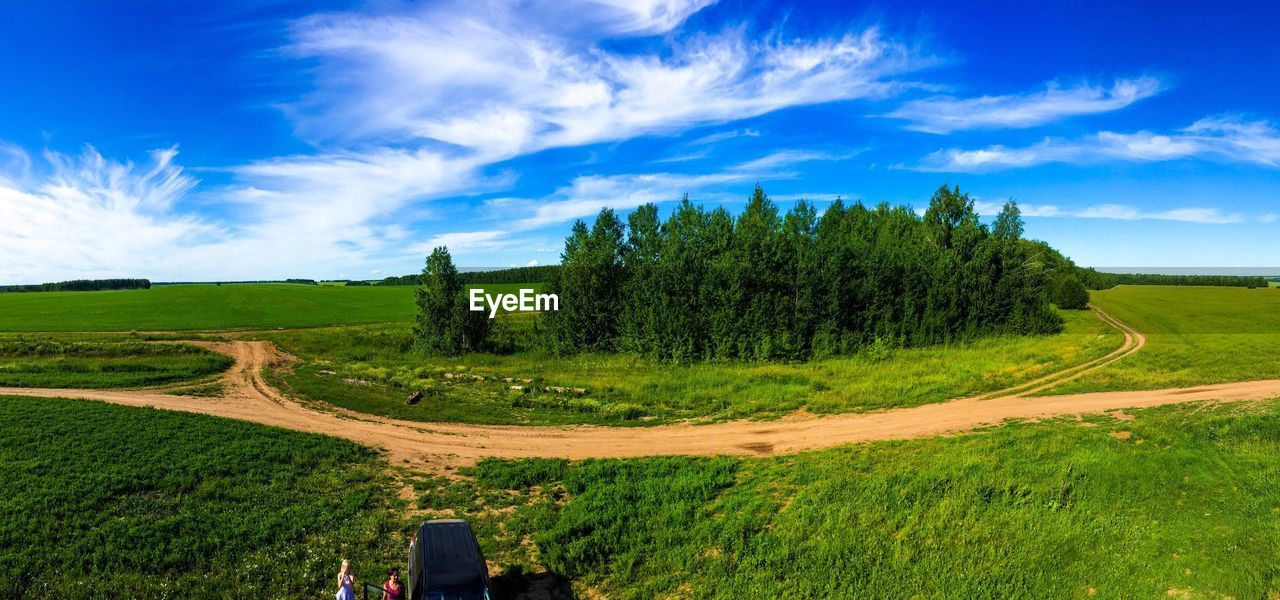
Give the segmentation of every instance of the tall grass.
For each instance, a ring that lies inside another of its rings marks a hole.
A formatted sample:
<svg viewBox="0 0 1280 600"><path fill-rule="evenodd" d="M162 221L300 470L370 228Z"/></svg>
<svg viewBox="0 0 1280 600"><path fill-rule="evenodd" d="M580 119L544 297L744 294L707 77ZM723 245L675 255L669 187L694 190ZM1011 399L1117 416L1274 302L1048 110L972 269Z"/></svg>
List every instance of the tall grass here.
<svg viewBox="0 0 1280 600"><path fill-rule="evenodd" d="M303 360L303 364L279 379L303 396L362 412L413 420L506 423L654 423L685 419L714 420L780 416L802 408L820 414L912 406L995 390L1101 356L1120 344L1120 336L1090 313L1063 310L1067 330L1059 335L986 338L963 344L905 349L872 346L860 354L798 363L731 361L676 365L624 354L589 354L561 357L537 350L521 350L508 354L476 353L457 358L437 358L414 354L408 326L394 325L274 332L264 336ZM531 322L525 315L498 319L513 347L529 342ZM416 389L426 392L423 402L410 406L403 400ZM549 393L542 390L557 388L584 388L583 393Z"/></svg>
<svg viewBox="0 0 1280 600"><path fill-rule="evenodd" d="M231 366L233 360L223 354L184 344L138 342L117 338L109 340L47 337L0 336L0 386L104 388L158 385L198 379L222 372Z"/></svg>

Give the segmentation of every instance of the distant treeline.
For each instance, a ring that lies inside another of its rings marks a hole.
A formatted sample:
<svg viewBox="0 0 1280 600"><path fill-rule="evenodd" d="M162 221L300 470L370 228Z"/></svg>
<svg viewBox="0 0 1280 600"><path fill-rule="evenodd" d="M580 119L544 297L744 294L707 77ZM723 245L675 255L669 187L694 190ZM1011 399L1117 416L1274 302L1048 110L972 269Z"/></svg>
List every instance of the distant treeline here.
<svg viewBox="0 0 1280 600"><path fill-rule="evenodd" d="M1259 276L1142 274L1134 273L1104 273L1091 268L1080 267L1044 242L1028 240L1027 244L1032 247L1032 251L1044 265L1045 269L1056 277L1074 276L1089 290L1103 290L1119 285L1211 286L1257 288L1268 287L1267 278Z"/></svg>
<svg viewBox="0 0 1280 600"><path fill-rule="evenodd" d="M551 281L559 271L560 265L547 265L545 266L533 266L481 271L458 272L457 276L463 285L511 283L530 283ZM386 277L375 285L394 286L421 285L424 280L424 274L411 274L409 275Z"/></svg>
<svg viewBox="0 0 1280 600"><path fill-rule="evenodd" d="M1049 333L1059 331L1063 323L1050 306L1051 278L1021 239L1024 226L1015 202L1007 203L992 226L981 224L969 195L944 186L934 194L923 217L908 208L882 204L874 208L835 201L820 218L812 205L802 200L783 215L758 186L741 215L734 216L722 207L708 211L686 199L665 222L652 203L636 209L623 224L610 209L601 210L591 227L577 221L565 244L559 276L550 281L549 291L559 294L561 310L542 314L550 348L559 353L621 350L673 361L716 359L801 359L856 351L867 346L919 346L994 334Z"/></svg>
<svg viewBox="0 0 1280 600"><path fill-rule="evenodd" d="M152 284L148 279L99 279L95 280L73 280L60 282L28 285L22 285L0 286L0 293L25 292L87 291L121 290L140 289L149 289Z"/></svg>
<svg viewBox="0 0 1280 600"><path fill-rule="evenodd" d="M1105 289L1119 285L1161 285L1184 286L1209 286L1259 288L1269 287L1264 277L1249 276L1191 275L1117 273L1103 273L1090 269L1080 269L1078 277L1091 289Z"/></svg>
<svg viewBox="0 0 1280 600"><path fill-rule="evenodd" d="M283 280L251 280L229 281L197 281L185 282L181 281L157 282L153 285L159 286L178 285L215 285L219 286L225 284L229 285L248 284L276 284L283 283L305 285L318 285L318 281L311 279L291 278Z"/></svg>

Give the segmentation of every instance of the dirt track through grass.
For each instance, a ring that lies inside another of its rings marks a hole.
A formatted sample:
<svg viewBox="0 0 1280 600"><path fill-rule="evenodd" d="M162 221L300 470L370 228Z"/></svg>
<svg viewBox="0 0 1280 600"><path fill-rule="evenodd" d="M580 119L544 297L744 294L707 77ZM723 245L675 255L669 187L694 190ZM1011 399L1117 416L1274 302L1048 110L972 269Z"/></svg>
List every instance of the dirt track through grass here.
<svg viewBox="0 0 1280 600"><path fill-rule="evenodd" d="M1121 346L1105 356L1020 384L1001 390L982 395L981 398L996 398L1008 396L1028 396L1076 379L1091 372L1116 362L1141 350L1146 344L1146 337L1141 333L1091 304L1090 309L1104 322L1122 332L1124 340Z"/></svg>
<svg viewBox="0 0 1280 600"><path fill-rule="evenodd" d="M760 455L788 453L877 440L915 438L952 434L1016 419L1034 419L1190 402L1259 400L1280 396L1280 379L1176 389L1078 394L1029 398L1026 394L1056 385L1140 351L1144 336L1100 311L1099 316L1125 332L1125 345L1105 357L991 395L888 411L815 417L801 412L776 421L736 421L700 426L681 424L643 428L510 426L422 423L375 417L341 410L323 411L307 407L276 391L263 379L262 368L286 359L267 342L203 342L201 346L228 353L236 364L225 376L225 396L218 398L183 397L148 391L124 391L0 388L0 395L95 399L113 403L203 413L340 437L385 450L390 461L428 469L471 464L483 457L558 457L571 459L665 455Z"/></svg>

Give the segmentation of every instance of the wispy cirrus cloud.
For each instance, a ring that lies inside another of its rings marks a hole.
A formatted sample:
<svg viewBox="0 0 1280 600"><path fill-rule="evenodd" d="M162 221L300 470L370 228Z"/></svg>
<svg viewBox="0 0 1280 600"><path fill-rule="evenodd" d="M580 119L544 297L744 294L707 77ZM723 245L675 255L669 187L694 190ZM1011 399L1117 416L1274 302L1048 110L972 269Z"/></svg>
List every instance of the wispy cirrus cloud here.
<svg viewBox="0 0 1280 600"><path fill-rule="evenodd" d="M928 171L972 172L1029 167L1049 163L1089 164L1108 161L1152 162L1194 158L1204 158L1251 164L1266 167L1280 167L1280 133L1268 121L1246 121L1230 116L1218 116L1198 120L1190 126L1169 134L1159 134L1147 131L1124 133L1104 131L1085 138L1073 140L1049 138L1030 146L1015 148L998 145L973 150L947 149L931 153L917 169Z"/></svg>
<svg viewBox="0 0 1280 600"><path fill-rule="evenodd" d="M375 148L259 161L233 170L239 181L226 196L258 209L266 219L263 230L301 219L309 238L339 238L355 253L375 253L389 246L379 226L413 206L444 196L500 189L507 180L483 176L489 165L551 148L582 146L729 122L792 106L887 96L914 84L901 77L932 62L909 45L887 37L874 27L823 38L788 39L776 34L749 40L744 28L664 37L657 51L639 54L616 54L596 44L599 38L667 33L709 2L668 0L640 4L588 1L564 4L444 3L393 15L354 13L321 14L295 23L291 54L320 62L314 93L288 109L303 133L323 144ZM583 176L561 189L564 197L543 203L509 225L525 230L592 214L604 205L624 208L660 199L654 185L625 190L617 178ZM666 182L674 189L740 179L747 175L714 173L700 176L636 176L635 182ZM500 236L472 231L437 238L471 250L498 247ZM744 167L758 169L819 158L807 154ZM733 136L758 136L755 130L733 130ZM699 140L702 146L729 138ZM700 158L695 153L670 160Z"/></svg>
<svg viewBox="0 0 1280 600"><path fill-rule="evenodd" d="M1247 220L1244 215L1238 212L1225 212L1217 208L1195 207L1151 210L1125 204L1113 203L1099 204L1078 208L1066 208L1050 204L1028 204L1020 203L1019 208L1024 217L1100 219L1109 220L1132 221L1153 220L1208 224L1228 224L1241 223ZM999 214L1004 203L976 200L975 209L980 215L991 216ZM1257 218L1261 222L1266 222L1266 214Z"/></svg>
<svg viewBox="0 0 1280 600"><path fill-rule="evenodd" d="M717 172L694 174L670 173L662 172L580 176L546 196L539 198L498 198L487 201L495 220L503 221L503 229L489 229L449 235L460 236L455 238L438 237L431 243L453 240L465 243L475 240L476 244L505 245L523 243L518 236L523 233L555 224L593 216L603 208L629 210L648 203L660 204L679 201L686 193L704 200L725 200L724 186L735 185L746 186L763 178L780 179L794 177L788 168L805 162L839 160L849 155L789 150L784 150L729 166ZM831 194L819 194L825 198Z"/></svg>
<svg viewBox="0 0 1280 600"><path fill-rule="evenodd" d="M600 34L629 35L655 35L669 31L683 23L689 16L715 3L715 0L598 0L582 3L568 3L557 0L543 0L533 3L531 10L543 15L554 15L558 11L564 11L559 21L580 29Z"/></svg>
<svg viewBox="0 0 1280 600"><path fill-rule="evenodd" d="M1159 210L1148 210L1122 204L1101 204L1074 211L1061 211L1056 215L1081 218L1131 221L1144 220L1157 220L1209 224L1229 224L1245 222L1244 216L1237 212L1225 212L1217 208L1196 207Z"/></svg>
<svg viewBox="0 0 1280 600"><path fill-rule="evenodd" d="M756 129L745 128L747 129L733 129L714 133L703 136L690 141L688 145L707 145L714 144L731 139L739 137L758 137L762 134Z"/></svg>
<svg viewBox="0 0 1280 600"><path fill-rule="evenodd" d="M659 53L629 54L609 52L591 40L564 35L517 8L481 3L432 6L418 13L392 17L352 14L320 15L298 23L292 53L321 62L316 92L292 109L303 132L319 139L377 137L439 141L497 160L548 148L591 144L752 117L786 107L843 100L884 97L911 85L899 77L932 62L928 57L917 56L909 46L885 37L875 27L825 38L788 39L776 34L758 40L741 28L669 38ZM578 19L598 20L597 3L581 3Z"/></svg>
<svg viewBox="0 0 1280 600"><path fill-rule="evenodd" d="M1027 128L1070 117L1108 112L1125 108L1141 100L1155 95L1168 86L1152 75L1127 79L1118 79L1109 87L1087 84L1065 87L1055 82L1048 83L1043 90L1020 94L959 98L948 96L940 96L910 101L884 116L908 121L907 129L938 134L944 134L959 130L1013 128Z"/></svg>
<svg viewBox="0 0 1280 600"><path fill-rule="evenodd" d="M299 136L315 145L317 152L258 160L226 168L231 183L201 189L174 164L174 151L160 151L149 165L117 164L94 153L81 157L50 156L35 178L28 154L0 147L1 248L9 260L0 277L11 280L122 272L165 278L245 278L366 272L388 256L402 261L412 229L433 218L432 202L445 197L490 192L513 185L515 174L487 172L497 163L543 150L678 133L696 127L726 123L794 106L889 96L914 85L906 76L932 61L911 45L884 35L876 28L852 29L824 37L788 37L776 32L749 36L745 25L712 32L683 32L680 25L710 0L568 0L517 3L491 1L382 5L351 12L317 14L292 22L283 55L314 76L312 92L282 106ZM594 212L622 183L584 177L565 187L575 191L522 213L518 227L533 227ZM496 234L461 232L436 236L461 248L489 248L504 242ZM636 190L609 200L619 206L658 199L653 191ZM610 40L656 36L640 50L618 51ZM737 181L747 174L708 174L693 182ZM102 180L69 179L77 171ZM682 181L668 180L667 195ZM85 230L68 237L50 232Z"/></svg>
<svg viewBox="0 0 1280 600"><path fill-rule="evenodd" d="M416 254L423 254L428 253L435 248L442 246L448 247L452 252L471 250L486 250L505 247L509 246L512 242L506 238L509 232L501 230L484 230L486 231L454 232L437 235L430 238L423 243L414 245L412 251Z"/></svg>
<svg viewBox="0 0 1280 600"><path fill-rule="evenodd" d="M5 149L7 170L0 176L0 216L0 281L36 283L59 277L85 276L112 277L163 267L174 248L206 241L223 233L218 227L174 210L174 205L198 183L173 161L178 151L172 148L155 151L144 165L111 161L89 146L76 156L47 152L37 158L11 145Z"/></svg>

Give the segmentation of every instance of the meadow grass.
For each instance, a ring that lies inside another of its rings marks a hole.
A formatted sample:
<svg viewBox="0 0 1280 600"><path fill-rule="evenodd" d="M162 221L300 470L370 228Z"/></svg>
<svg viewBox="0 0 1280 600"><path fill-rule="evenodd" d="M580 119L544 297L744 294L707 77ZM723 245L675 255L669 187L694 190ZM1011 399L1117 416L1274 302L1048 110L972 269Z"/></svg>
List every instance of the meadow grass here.
<svg viewBox="0 0 1280 600"><path fill-rule="evenodd" d="M4 464L6 493L0 496L0 539L5 550L0 560L0 596L8 598L147 598L248 597L295 598L333 596L333 575L343 557L352 560L359 576L377 577L403 562L404 533L409 525L395 514L402 504L374 452L347 441L213 417L73 400L0 397L0 464Z"/></svg>
<svg viewBox="0 0 1280 600"><path fill-rule="evenodd" d="M304 397L362 412L412 420L496 423L575 423L644 424L686 419L705 420L777 417L801 409L821 414L913 406L996 390L1100 356L1120 345L1120 336L1089 312L1063 311L1066 329L1059 335L986 338L959 344L908 349L874 348L860 354L798 363L719 362L673 365L625 354L590 354L560 357L536 350L519 350L512 353L472 353L459 358L426 357L413 351L411 332L407 324L272 332L264 336L303 361L290 372L277 374L274 379ZM529 314L499 318L500 338L514 348L528 343L533 334ZM404 399L416 389L426 397L417 405L407 406ZM586 392L564 394L541 391L551 387L582 388Z"/></svg>
<svg viewBox="0 0 1280 600"><path fill-rule="evenodd" d="M1157 389L1249 380L1280 378L1280 291L1268 288L1255 289L1212 287L1120 286L1109 290L1090 292L1093 303L1146 335L1148 344L1138 353L1076 380L1043 392L1047 394L1134 389Z"/></svg>
<svg viewBox="0 0 1280 600"><path fill-rule="evenodd" d="M88 292L53 292L0 294L0 331L156 331L179 330L290 328L413 320L415 311L413 286L343 286L288 284L185 284L158 286L144 290ZM542 284L477 284L492 293L512 293L521 286L541 290Z"/></svg>
<svg viewBox="0 0 1280 600"><path fill-rule="evenodd" d="M108 388L150 386L198 380L226 371L234 362L228 356L187 344L141 342L134 338L122 336L27 336L1 335L0 340L0 387Z"/></svg>
<svg viewBox="0 0 1280 600"><path fill-rule="evenodd" d="M474 521L491 563L507 572L549 571L613 598L693 597L697 598L1006 597L1047 598L1275 598L1280 585L1280 402L1250 404L1175 406L1134 412L1132 422L1103 416L997 427L958 437L876 443L767 459L661 458L618 460L488 460L463 472L468 480L423 479L419 505L435 516L461 516Z"/></svg>

